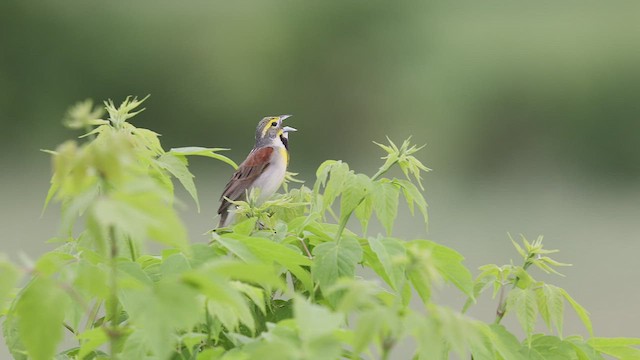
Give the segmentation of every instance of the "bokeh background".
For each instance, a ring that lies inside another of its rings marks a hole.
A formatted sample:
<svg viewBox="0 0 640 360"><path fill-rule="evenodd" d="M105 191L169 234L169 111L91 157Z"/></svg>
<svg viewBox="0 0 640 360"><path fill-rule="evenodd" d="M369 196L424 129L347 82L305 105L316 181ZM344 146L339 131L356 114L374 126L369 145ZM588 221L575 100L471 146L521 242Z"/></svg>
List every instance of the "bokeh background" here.
<svg viewBox="0 0 640 360"><path fill-rule="evenodd" d="M313 2L99 2L2 2L0 11L0 250L16 261L36 257L54 246L44 242L57 233L57 209L53 207L39 217L50 174L49 156L38 151L79 135L60 126L66 107L84 98L122 100L126 95L150 95L146 111L135 119L136 125L160 132L165 147L192 146L230 147L229 156L240 162L252 146L254 127L261 116L291 113L290 124L300 130L291 137L291 169L312 184L316 167L325 159L343 159L358 171L372 174L379 165L380 152L371 140L383 141L386 135L399 142L411 135L414 142L428 144L418 157L434 170L426 179L431 223L428 231L404 209L396 230L399 237L432 239L463 252L471 269L486 263L520 262L506 234L544 235L548 247L562 249L556 258L575 265L564 270L565 279L535 275L564 287L590 311L597 336L640 336L639 236L640 232L640 2L464 2L431 4L427 2L337 1ZM182 213L194 241L207 241L201 234L213 225L218 196L232 169L209 159L194 159L192 167L204 206L199 214L186 195ZM487 321L494 317L495 301L485 297L470 314ZM463 302L454 292L443 291L440 302L457 307ZM585 333L576 317L569 315L566 333ZM1 343L0 358L9 358Z"/></svg>

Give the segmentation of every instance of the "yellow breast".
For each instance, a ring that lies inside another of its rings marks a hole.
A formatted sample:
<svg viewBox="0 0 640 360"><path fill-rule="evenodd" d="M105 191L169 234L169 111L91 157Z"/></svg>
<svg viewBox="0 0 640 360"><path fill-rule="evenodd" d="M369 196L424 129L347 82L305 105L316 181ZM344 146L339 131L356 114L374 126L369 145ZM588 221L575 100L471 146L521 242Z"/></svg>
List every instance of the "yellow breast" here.
<svg viewBox="0 0 640 360"><path fill-rule="evenodd" d="M289 155L287 149L283 147L280 147L279 150L282 157L286 160L286 164L288 165L289 161Z"/></svg>

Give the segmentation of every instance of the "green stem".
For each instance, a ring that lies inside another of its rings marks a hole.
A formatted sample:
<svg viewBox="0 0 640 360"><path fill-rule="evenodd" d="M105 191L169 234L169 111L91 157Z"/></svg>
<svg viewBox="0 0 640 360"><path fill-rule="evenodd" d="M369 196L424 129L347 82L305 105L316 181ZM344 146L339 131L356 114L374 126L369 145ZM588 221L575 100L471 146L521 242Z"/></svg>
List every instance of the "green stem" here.
<svg viewBox="0 0 640 360"><path fill-rule="evenodd" d="M499 325L501 321L506 313L507 308L505 293L504 288L504 284L500 289L500 293L498 306L496 312L496 317L493 324ZM527 270L530 265L532 264L530 260L535 254L529 254L526 259L523 265L523 270ZM520 279L516 277L511 288L512 289L516 287Z"/></svg>
<svg viewBox="0 0 640 360"><path fill-rule="evenodd" d="M99 311L102 304L102 300L97 300L94 304L89 313L89 316L87 317L87 321L85 325L85 331L90 329L94 327L93 326L95 322Z"/></svg>
<svg viewBox="0 0 640 360"><path fill-rule="evenodd" d="M137 259L137 253L135 245L131 237L127 237L127 241L129 248L132 261L135 262Z"/></svg>
<svg viewBox="0 0 640 360"><path fill-rule="evenodd" d="M115 230L112 226L110 229L110 268L111 272L110 300L111 326L108 332L109 338L109 345L111 357L112 360L117 360L117 341L120 335L119 331L118 314L118 298L117 293L118 289L117 274L117 252L118 254L117 242L115 234Z"/></svg>
<svg viewBox="0 0 640 360"><path fill-rule="evenodd" d="M344 230L348 221L355 210L365 199L366 195L360 199L355 207L351 210L340 220L338 229L335 237L335 241L339 244ZM375 181L389 170L397 161L397 160L385 166L381 167L377 172L370 180Z"/></svg>
<svg viewBox="0 0 640 360"><path fill-rule="evenodd" d="M382 349L381 360L388 360L392 349L395 344L395 341L391 338L388 337L383 340Z"/></svg>

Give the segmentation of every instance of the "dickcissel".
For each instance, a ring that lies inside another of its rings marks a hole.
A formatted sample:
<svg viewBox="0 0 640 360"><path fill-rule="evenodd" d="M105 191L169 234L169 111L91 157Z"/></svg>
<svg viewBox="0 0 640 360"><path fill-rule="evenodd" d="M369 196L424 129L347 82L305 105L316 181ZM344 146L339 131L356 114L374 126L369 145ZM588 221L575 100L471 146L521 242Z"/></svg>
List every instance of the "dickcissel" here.
<svg viewBox="0 0 640 360"><path fill-rule="evenodd" d="M255 145L247 157L239 166L226 186L220 199L221 203L218 212L220 216L219 227L224 227L233 223L235 213L231 211L232 201L245 200L247 192L254 188L260 189L258 201L264 201L278 190L284 180L289 160L288 133L296 131L293 127L283 126L283 121L292 115L282 115L265 117L258 124L255 135Z"/></svg>

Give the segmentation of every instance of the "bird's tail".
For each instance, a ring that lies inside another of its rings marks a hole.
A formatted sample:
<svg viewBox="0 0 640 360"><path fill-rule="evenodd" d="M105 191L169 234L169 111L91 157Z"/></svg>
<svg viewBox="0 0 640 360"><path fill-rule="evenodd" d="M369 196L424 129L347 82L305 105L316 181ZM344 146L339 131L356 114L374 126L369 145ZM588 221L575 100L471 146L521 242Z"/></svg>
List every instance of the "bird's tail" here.
<svg viewBox="0 0 640 360"><path fill-rule="evenodd" d="M220 215L220 219L219 223L218 228L225 227L233 223L235 217L235 213L227 210L224 210Z"/></svg>

